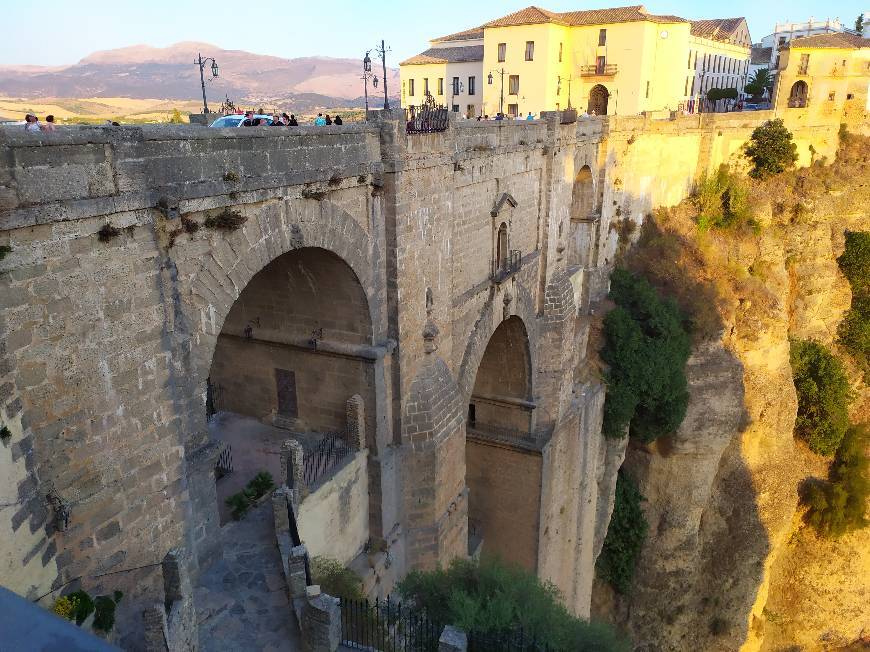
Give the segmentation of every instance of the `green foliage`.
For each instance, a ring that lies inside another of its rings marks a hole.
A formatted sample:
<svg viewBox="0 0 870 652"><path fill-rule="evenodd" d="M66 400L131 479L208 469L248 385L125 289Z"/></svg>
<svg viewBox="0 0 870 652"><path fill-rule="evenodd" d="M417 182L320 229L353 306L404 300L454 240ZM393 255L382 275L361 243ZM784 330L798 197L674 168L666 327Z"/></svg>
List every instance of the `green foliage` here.
<svg viewBox="0 0 870 652"><path fill-rule="evenodd" d="M73 619L76 607L76 602L67 596L62 596L56 599L52 607L53 613L67 620L71 620Z"/></svg>
<svg viewBox="0 0 870 652"><path fill-rule="evenodd" d="M239 520L245 515L252 504L268 493L275 486L271 474L265 471L261 471L252 479L242 491L225 498L225 504L230 507L232 516L235 520Z"/></svg>
<svg viewBox="0 0 870 652"><path fill-rule="evenodd" d="M688 396L685 365L690 353L690 339L684 327L683 315L673 300L662 299L647 281L622 268L612 273L610 297L617 305L604 319L604 344L600 356L609 366L606 378L608 387L604 410L603 434L609 437L622 437L628 425L630 435L644 442L651 442L660 436L674 432L682 422L687 408Z"/></svg>
<svg viewBox="0 0 870 652"><path fill-rule="evenodd" d="M0 245L0 261L2 261L12 250L11 246L7 245Z"/></svg>
<svg viewBox="0 0 870 652"><path fill-rule="evenodd" d="M757 86L762 90L757 95L762 95L764 90L772 91L773 87L773 77L769 69L766 68L762 68L755 71L749 81L745 88L746 92L751 92L754 96L756 92L748 90L750 85Z"/></svg>
<svg viewBox="0 0 870 652"><path fill-rule="evenodd" d="M798 411L795 429L796 435L805 440L812 451L818 454L831 455L836 451L848 427L847 409L850 397L848 378L840 361L821 343L810 340L793 340L791 344L790 359L798 401Z"/></svg>
<svg viewBox="0 0 870 652"><path fill-rule="evenodd" d="M713 102L724 99L738 99L739 94L736 88L710 88L707 92L706 96L708 100Z"/></svg>
<svg viewBox="0 0 870 652"><path fill-rule="evenodd" d="M319 556L315 556L311 561L311 572L313 583L320 586L324 593L337 597L353 600L361 600L365 598L362 588L362 579L352 570L345 567L339 562L333 559Z"/></svg>
<svg viewBox="0 0 870 652"><path fill-rule="evenodd" d="M836 259L842 272L850 282L853 294L859 294L870 293L870 231L846 231L845 236L845 248L843 254Z"/></svg>
<svg viewBox="0 0 870 652"><path fill-rule="evenodd" d="M112 597L105 595L97 597L94 602L96 611L93 623L95 629L105 632L110 632L114 626L115 620L115 613L117 604L124 595L119 591L115 591Z"/></svg>
<svg viewBox="0 0 870 652"><path fill-rule="evenodd" d="M745 92L750 94L754 98L759 98L763 95L764 89L763 85L752 82L750 82L745 85L744 90Z"/></svg>
<svg viewBox="0 0 870 652"><path fill-rule="evenodd" d="M184 120L181 112L177 109L173 109L172 115L170 119L170 123L175 124L183 124Z"/></svg>
<svg viewBox="0 0 870 652"><path fill-rule="evenodd" d="M403 598L412 600L424 608L435 622L453 624L465 630L494 635L508 634L520 628L528 635L534 636L539 644L555 651L612 651L629 649L611 628L602 624L585 622L571 615L561 602L557 589L551 584L542 584L535 575L517 566L507 565L494 559L485 559L478 564L470 560L455 559L448 568L428 572L412 571L399 585L398 589Z"/></svg>
<svg viewBox="0 0 870 652"><path fill-rule="evenodd" d="M870 292L862 294L853 294L851 306L841 322L838 329L839 343L851 356L863 373L865 383L870 384Z"/></svg>
<svg viewBox="0 0 870 652"><path fill-rule="evenodd" d="M614 508L602 550L596 563L597 572L600 577L611 584L619 593L625 594L629 592L636 565L649 528L640 505L644 499L631 477L621 471L617 477Z"/></svg>
<svg viewBox="0 0 870 652"><path fill-rule="evenodd" d="M859 33L863 31L864 25L864 13L858 15L855 21L855 30Z"/></svg>
<svg viewBox="0 0 870 652"><path fill-rule="evenodd" d="M703 178L697 187L694 198L699 210L698 224L702 231L711 228L726 228L745 223L749 224L753 223L751 207L749 200L749 187L744 179L730 172L727 166L722 164L715 175Z"/></svg>
<svg viewBox="0 0 870 652"><path fill-rule="evenodd" d="M749 175L758 178L764 178L773 174L777 174L794 165L797 159L796 145L793 141L791 132L785 127L781 119L768 121L754 130L750 140L745 149L747 155L754 165Z"/></svg>
<svg viewBox="0 0 870 652"><path fill-rule="evenodd" d="M74 620L76 624L80 626L95 609L95 603L89 594L83 590L78 590L66 596L75 603L75 606L70 620Z"/></svg>
<svg viewBox="0 0 870 652"><path fill-rule="evenodd" d="M823 536L835 538L848 532L866 527L870 523L866 516L867 501L870 496L870 476L867 471L870 464L865 451L870 443L870 428L865 424L850 427L839 447L827 482L811 485L803 499L809 507L805 519Z"/></svg>

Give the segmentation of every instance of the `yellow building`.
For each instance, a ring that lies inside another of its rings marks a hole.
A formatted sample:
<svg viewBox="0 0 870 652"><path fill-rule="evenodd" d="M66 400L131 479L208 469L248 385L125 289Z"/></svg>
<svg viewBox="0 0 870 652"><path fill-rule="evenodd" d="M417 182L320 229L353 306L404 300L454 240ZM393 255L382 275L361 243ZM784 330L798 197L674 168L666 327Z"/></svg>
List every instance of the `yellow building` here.
<svg viewBox="0 0 870 652"><path fill-rule="evenodd" d="M437 104L444 105L471 118L481 115L482 90L483 31L481 27L431 40L429 49L401 63L401 104L403 108L413 105L420 105L425 101L427 94L432 96Z"/></svg>
<svg viewBox="0 0 870 652"><path fill-rule="evenodd" d="M870 39L848 33L830 33L797 38L781 47L773 103L775 109L802 108L819 115L849 114L853 112L859 113L870 109Z"/></svg>
<svg viewBox="0 0 870 652"><path fill-rule="evenodd" d="M699 96L711 88L736 88L742 92L749 63L751 38L744 18L732 18L691 22L676 16L651 14L642 5L617 8L556 13L533 6L494 20L476 28L430 41L430 49L401 63L403 107L421 103L428 92L440 103L465 113L523 115L570 108L597 114L637 114L643 112L693 110ZM445 88L452 92L455 79L474 90L474 96L465 96L461 88L457 100L446 97Z"/></svg>

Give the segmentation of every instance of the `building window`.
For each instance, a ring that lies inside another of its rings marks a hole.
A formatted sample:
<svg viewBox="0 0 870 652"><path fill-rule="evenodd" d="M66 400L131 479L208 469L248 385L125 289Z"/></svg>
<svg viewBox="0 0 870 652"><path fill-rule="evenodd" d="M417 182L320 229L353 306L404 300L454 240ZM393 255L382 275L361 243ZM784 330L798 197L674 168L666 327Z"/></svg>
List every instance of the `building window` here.
<svg viewBox="0 0 870 652"><path fill-rule="evenodd" d="M808 73L809 58L810 54L801 54L800 64L799 65L798 74L804 75Z"/></svg>
<svg viewBox="0 0 870 652"><path fill-rule="evenodd" d="M648 98L649 98L650 88L650 81L647 81L646 84L645 97Z"/></svg>
<svg viewBox="0 0 870 652"><path fill-rule="evenodd" d="M506 43L498 43L498 62L504 62L506 59Z"/></svg>
<svg viewBox="0 0 870 652"><path fill-rule="evenodd" d="M559 96L561 91L561 76L557 76L557 78L556 95Z"/></svg>
<svg viewBox="0 0 870 652"><path fill-rule="evenodd" d="M690 94L693 95L695 94L695 86L697 78L693 77L692 76L691 86L691 90Z"/></svg>
<svg viewBox="0 0 870 652"><path fill-rule="evenodd" d="M519 75L509 75L509 94L513 95L517 95L519 92Z"/></svg>
<svg viewBox="0 0 870 652"><path fill-rule="evenodd" d="M476 108L474 104L467 104L466 118L471 119L475 117L475 114Z"/></svg>
<svg viewBox="0 0 870 652"><path fill-rule="evenodd" d="M561 62L563 61L563 44L561 41L559 44L558 59L558 61Z"/></svg>
<svg viewBox="0 0 870 652"><path fill-rule="evenodd" d="M444 86L444 79L442 78L438 78L437 85L437 93L439 96L444 94L443 88Z"/></svg>
<svg viewBox="0 0 870 652"><path fill-rule="evenodd" d="M423 93L424 97L429 95L429 82L428 78L423 78Z"/></svg>
<svg viewBox="0 0 870 652"><path fill-rule="evenodd" d="M525 49L525 61L533 61L534 57L534 41L527 41Z"/></svg>
<svg viewBox="0 0 870 652"><path fill-rule="evenodd" d="M415 80L413 79L409 79L408 82L408 95L412 98L415 94Z"/></svg>
<svg viewBox="0 0 870 652"><path fill-rule="evenodd" d="M476 95L475 80L475 76L469 76L468 79L468 88L467 86L468 95Z"/></svg>
<svg viewBox="0 0 870 652"><path fill-rule="evenodd" d="M459 95L460 93L459 89L460 79L459 77L453 77L452 82L452 95Z"/></svg>
<svg viewBox="0 0 870 652"><path fill-rule="evenodd" d="M458 104L453 104L451 108L452 108L452 112L454 112L458 113L460 108Z"/></svg>
<svg viewBox="0 0 870 652"><path fill-rule="evenodd" d="M778 47L779 47L783 46L786 42L787 41L786 37L782 36L778 38Z"/></svg>
<svg viewBox="0 0 870 652"><path fill-rule="evenodd" d="M606 62L606 58L603 56L597 56L596 59L596 74L601 75L605 73Z"/></svg>
<svg viewBox="0 0 870 652"><path fill-rule="evenodd" d="M691 68L692 53L691 49L688 54L687 64L687 68Z"/></svg>
<svg viewBox="0 0 870 652"><path fill-rule="evenodd" d="M513 117L517 117L519 113L518 104L508 104L508 114Z"/></svg>
<svg viewBox="0 0 870 652"><path fill-rule="evenodd" d="M828 100L830 101L834 101L835 99L835 92L830 92L828 95Z"/></svg>
<svg viewBox="0 0 870 652"><path fill-rule="evenodd" d="M686 77L684 88L684 96L688 95L689 79L689 77Z"/></svg>
<svg viewBox="0 0 870 652"><path fill-rule="evenodd" d="M602 28L599 31L598 46L602 46L606 45L607 30Z"/></svg>

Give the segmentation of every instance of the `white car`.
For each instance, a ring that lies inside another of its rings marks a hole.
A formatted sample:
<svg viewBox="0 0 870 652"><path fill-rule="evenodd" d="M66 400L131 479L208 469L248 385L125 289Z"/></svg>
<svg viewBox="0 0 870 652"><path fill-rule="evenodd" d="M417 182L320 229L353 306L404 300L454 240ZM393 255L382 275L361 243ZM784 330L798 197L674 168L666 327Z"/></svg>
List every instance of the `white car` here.
<svg viewBox="0 0 870 652"><path fill-rule="evenodd" d="M221 117L215 120L210 126L215 128L240 127L245 119L245 115L241 114L234 114ZM260 118L262 122L264 119L267 125L272 125L272 116L261 114L254 114L253 119Z"/></svg>

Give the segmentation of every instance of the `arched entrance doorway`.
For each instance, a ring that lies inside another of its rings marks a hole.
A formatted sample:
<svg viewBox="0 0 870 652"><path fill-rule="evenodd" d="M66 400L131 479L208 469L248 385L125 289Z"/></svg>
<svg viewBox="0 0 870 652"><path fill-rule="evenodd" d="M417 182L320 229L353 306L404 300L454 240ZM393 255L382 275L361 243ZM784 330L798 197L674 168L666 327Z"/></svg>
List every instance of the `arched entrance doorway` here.
<svg viewBox="0 0 870 652"><path fill-rule="evenodd" d="M792 85L788 100L788 108L803 108L807 106L808 92L808 86L806 82L802 80L798 80Z"/></svg>
<svg viewBox="0 0 870 652"><path fill-rule="evenodd" d="M597 84L590 90L587 113L591 115L607 115L608 105L609 93L605 86Z"/></svg>
<svg viewBox="0 0 870 652"><path fill-rule="evenodd" d="M534 423L534 404L532 398L532 371L528 335L521 319L513 316L501 323L492 335L479 365L468 407L466 435L466 479L469 490L469 549L472 554L495 555L505 560L518 563L531 570L535 570L537 557L537 527L539 520L541 461L540 451L532 434Z"/></svg>
<svg viewBox="0 0 870 652"><path fill-rule="evenodd" d="M340 462L338 453L351 456L354 446L348 431L348 401L357 394L366 407L367 433L372 434L374 403L373 359L369 351L372 340L372 325L366 293L346 261L324 249L310 247L283 253L252 277L232 306L218 335L209 375L209 383L214 415L209 421L210 436L231 447L233 473L218 482L218 502L222 523L231 519L224 499L240 490L259 471L269 471L278 485L286 481L281 476L281 446L287 438L299 441L313 466L322 457L320 467L305 468L309 489L328 480L332 462ZM312 554L324 554L345 562L368 529L368 510L357 531L333 550L311 550ZM328 447L329 455L317 455Z"/></svg>
<svg viewBox="0 0 870 652"><path fill-rule="evenodd" d="M578 266L585 267L591 264L593 236L598 226L595 208L595 188L591 168L587 165L583 165L575 177L572 192L572 201L570 213L571 220L569 228L568 249L568 264L573 267Z"/></svg>

